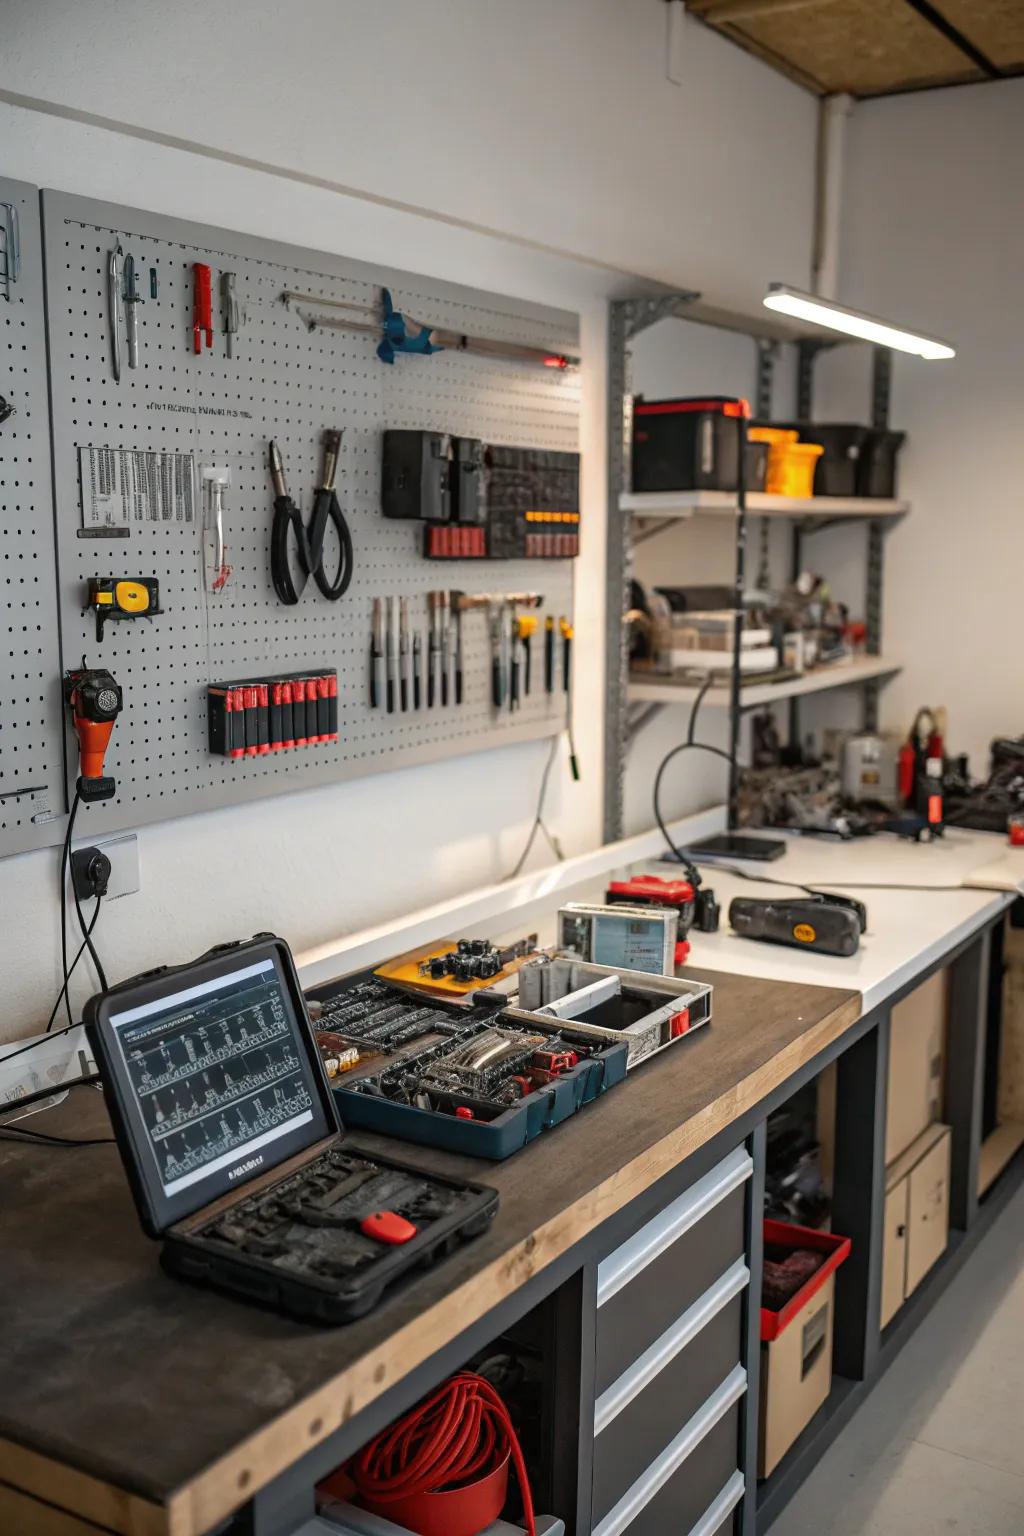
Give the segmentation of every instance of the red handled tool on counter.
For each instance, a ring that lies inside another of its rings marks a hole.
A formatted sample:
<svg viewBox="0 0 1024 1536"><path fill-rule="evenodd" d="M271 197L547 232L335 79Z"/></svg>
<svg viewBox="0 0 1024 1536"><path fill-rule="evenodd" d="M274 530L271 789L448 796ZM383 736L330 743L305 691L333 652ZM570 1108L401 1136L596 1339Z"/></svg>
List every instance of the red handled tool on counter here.
<svg viewBox="0 0 1024 1536"><path fill-rule="evenodd" d="M193 295L193 349L195 354L201 354L204 337L207 349L212 349L214 335L212 305L212 273L209 264L194 262L193 267L194 290Z"/></svg>
<svg viewBox="0 0 1024 1536"><path fill-rule="evenodd" d="M104 775L105 754L116 719L123 707L122 691L109 670L87 668L84 659L81 668L67 671L64 681L64 693L79 746L80 766L78 789L82 800L88 802L109 799L114 795L116 787L114 778Z"/></svg>

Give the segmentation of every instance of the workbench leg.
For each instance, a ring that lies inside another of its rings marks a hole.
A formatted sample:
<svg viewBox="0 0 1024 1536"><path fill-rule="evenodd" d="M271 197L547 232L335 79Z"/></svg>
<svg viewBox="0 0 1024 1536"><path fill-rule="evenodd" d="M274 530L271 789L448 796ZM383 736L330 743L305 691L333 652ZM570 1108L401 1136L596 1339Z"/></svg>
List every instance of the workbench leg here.
<svg viewBox="0 0 1024 1536"><path fill-rule="evenodd" d="M746 1189L746 1249L750 1280L744 1299L743 1338L743 1361L747 1374L747 1390L741 1405L740 1426L740 1467L744 1474L745 1490L737 1521L738 1536L753 1536L756 1530L758 1458L760 1407L760 1310L763 1270L763 1233L767 1124L765 1120L756 1126L748 1142L748 1150L753 1162L753 1172Z"/></svg>
<svg viewBox="0 0 1024 1536"><path fill-rule="evenodd" d="M851 1380L863 1380L872 1370L879 1347L885 1187L885 1143L890 1019L887 1009L879 1015L878 1023L838 1058L832 1223L834 1232L852 1239L851 1254L836 1274L834 1333L834 1372Z"/></svg>
<svg viewBox="0 0 1024 1536"><path fill-rule="evenodd" d="M535 1490L535 1505L540 1494L546 1507L565 1521L567 1536L586 1536L590 1533L594 1438L597 1262L588 1264L562 1284L549 1302L550 1327L547 1356L552 1365L551 1385L546 1400L545 1440L550 1468L550 1490Z"/></svg>
<svg viewBox="0 0 1024 1536"><path fill-rule="evenodd" d="M230 1536L294 1536L315 1514L315 1474L304 1456L255 1494L248 1505L240 1511L229 1528Z"/></svg>
<svg viewBox="0 0 1024 1536"><path fill-rule="evenodd" d="M947 1117L951 1128L950 1225L953 1230L968 1231L974 1222L978 1204L977 1186L982 1129L991 956L991 932L988 928L950 965L949 1030L947 1061Z"/></svg>

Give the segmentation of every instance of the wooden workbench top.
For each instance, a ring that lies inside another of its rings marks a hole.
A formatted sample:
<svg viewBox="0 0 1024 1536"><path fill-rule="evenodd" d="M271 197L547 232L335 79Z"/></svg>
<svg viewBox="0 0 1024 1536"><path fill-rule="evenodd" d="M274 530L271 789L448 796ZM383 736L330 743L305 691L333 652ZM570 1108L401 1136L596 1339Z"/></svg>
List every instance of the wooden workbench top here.
<svg viewBox="0 0 1024 1536"><path fill-rule="evenodd" d="M138 1223L114 1146L67 1149L0 1141L0 1479L116 1531L144 1536L198 1536L338 1427L764 1098L856 1021L862 1009L856 992L693 971L716 986L712 1025L632 1073L626 1083L503 1164L480 1163L362 1135L357 1140L495 1186L502 1201L493 1229L354 1324L332 1330L310 1328L165 1277ZM37 1124L55 1135L104 1134L108 1127L98 1089L81 1089Z"/></svg>

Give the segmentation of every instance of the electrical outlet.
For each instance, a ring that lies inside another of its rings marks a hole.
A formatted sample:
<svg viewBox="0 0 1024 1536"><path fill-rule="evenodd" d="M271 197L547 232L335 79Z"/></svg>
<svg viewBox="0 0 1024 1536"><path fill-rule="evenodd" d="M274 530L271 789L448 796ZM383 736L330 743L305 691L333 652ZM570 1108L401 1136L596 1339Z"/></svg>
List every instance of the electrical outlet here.
<svg viewBox="0 0 1024 1536"><path fill-rule="evenodd" d="M97 849L109 859L111 868L105 899L105 904L120 897L136 893L141 889L141 873L138 840L137 834L131 833L107 839L97 839L86 845Z"/></svg>

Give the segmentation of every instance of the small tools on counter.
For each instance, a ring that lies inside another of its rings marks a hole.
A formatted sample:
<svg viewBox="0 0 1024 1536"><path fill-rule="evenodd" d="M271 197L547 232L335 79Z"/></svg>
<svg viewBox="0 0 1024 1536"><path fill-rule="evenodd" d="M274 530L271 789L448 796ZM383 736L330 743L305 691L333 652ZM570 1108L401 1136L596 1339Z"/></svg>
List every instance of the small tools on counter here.
<svg viewBox="0 0 1024 1536"><path fill-rule="evenodd" d="M208 263L194 262L193 267L193 315L192 320L193 350L196 355L202 353L204 340L207 349L212 349L214 336L212 306L212 272Z"/></svg>
<svg viewBox="0 0 1024 1536"><path fill-rule="evenodd" d="M311 575L322 595L332 602L340 599L349 588L354 570L354 553L350 531L337 497L335 482L342 440L342 430L326 429L323 434L323 466L320 485L315 496L313 512L307 528L300 510L288 492L282 456L276 440L269 443L269 468L275 494L275 508L271 539L271 576L279 601L290 606L296 605L302 596L308 579ZM324 569L324 548L329 523L334 527L338 541L338 567L332 579ZM290 535L294 535L295 549L302 581L295 580L290 561Z"/></svg>
<svg viewBox="0 0 1024 1536"><path fill-rule="evenodd" d="M742 937L845 957L855 954L867 925L867 912L864 904L852 897L831 893L803 898L733 898L729 910L729 921L735 932Z"/></svg>

